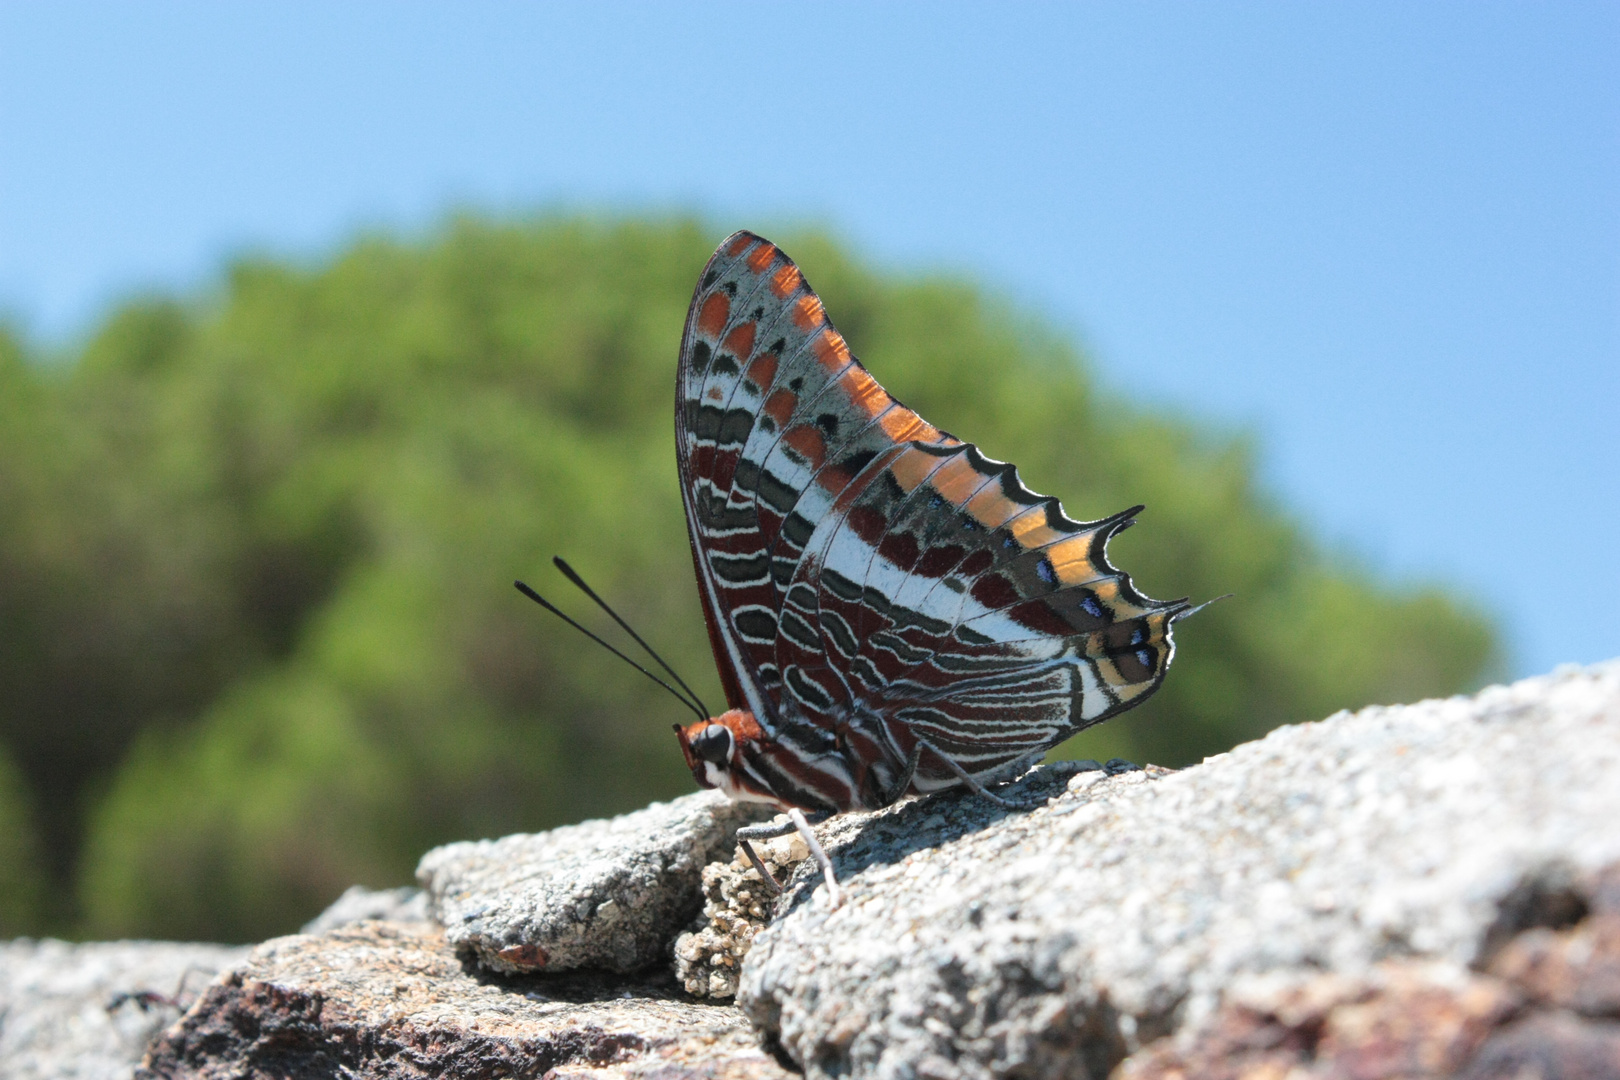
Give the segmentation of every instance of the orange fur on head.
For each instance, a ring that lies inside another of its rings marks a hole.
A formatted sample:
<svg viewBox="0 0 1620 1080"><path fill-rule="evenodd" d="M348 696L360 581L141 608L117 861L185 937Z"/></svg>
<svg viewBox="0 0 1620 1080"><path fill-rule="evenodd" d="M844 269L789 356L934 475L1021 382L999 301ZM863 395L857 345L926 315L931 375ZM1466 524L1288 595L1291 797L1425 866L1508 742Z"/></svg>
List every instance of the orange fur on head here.
<svg viewBox="0 0 1620 1080"><path fill-rule="evenodd" d="M705 762L695 756L691 749L691 741L711 724L718 724L728 729L732 734L734 747L739 747L746 742L764 738L764 733L751 712L741 709L732 709L714 718L695 722L684 726L678 724L674 726L685 760L697 783L704 788L715 787L708 780L704 768Z"/></svg>

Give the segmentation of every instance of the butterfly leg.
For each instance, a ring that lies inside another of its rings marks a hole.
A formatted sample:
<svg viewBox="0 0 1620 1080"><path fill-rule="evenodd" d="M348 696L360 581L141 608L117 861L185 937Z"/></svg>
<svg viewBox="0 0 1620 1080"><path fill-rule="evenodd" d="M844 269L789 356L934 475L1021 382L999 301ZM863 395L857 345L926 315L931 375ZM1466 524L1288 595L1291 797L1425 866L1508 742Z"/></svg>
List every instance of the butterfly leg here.
<svg viewBox="0 0 1620 1080"><path fill-rule="evenodd" d="M758 855L751 841L777 838L793 831L796 827L791 819L785 822L773 821L739 828L736 834L738 845L773 894L780 894L783 890Z"/></svg>
<svg viewBox="0 0 1620 1080"><path fill-rule="evenodd" d="M784 822L774 821L740 828L736 834L739 845L756 870L774 893L780 893L782 889L757 854L750 841L776 838L797 830L804 839L811 854L821 869L829 889L829 898L833 907L838 907L841 902L841 895L831 863L811 829L812 822L796 807L787 811L788 820ZM830 817L830 813L818 813L814 823L818 824Z"/></svg>
<svg viewBox="0 0 1620 1080"><path fill-rule="evenodd" d="M972 791L999 806L1006 808L1013 808L1013 804L992 793L947 756L920 738L916 744L931 751Z"/></svg>
<svg viewBox="0 0 1620 1080"><path fill-rule="evenodd" d="M821 868L828 890L829 906L833 909L840 907L842 899L840 889L830 860L822 848L803 812L796 808L790 808L788 812L789 817L797 830L804 839L811 854ZM826 820L823 815L819 820Z"/></svg>
<svg viewBox="0 0 1620 1080"><path fill-rule="evenodd" d="M925 745L919 740L913 747L899 778L889 793L883 796L880 803L872 809L881 809L892 805L905 795L912 782Z"/></svg>

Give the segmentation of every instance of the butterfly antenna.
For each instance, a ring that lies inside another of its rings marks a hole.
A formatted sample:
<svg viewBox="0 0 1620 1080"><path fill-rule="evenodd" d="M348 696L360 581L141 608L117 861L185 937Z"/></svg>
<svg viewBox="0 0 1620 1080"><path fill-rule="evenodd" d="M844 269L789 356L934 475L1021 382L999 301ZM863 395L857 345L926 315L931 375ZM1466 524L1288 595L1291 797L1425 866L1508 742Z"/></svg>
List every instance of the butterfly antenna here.
<svg viewBox="0 0 1620 1080"><path fill-rule="evenodd" d="M526 596L566 622L571 626L615 655L667 690L686 706L698 714L700 719L707 720L710 714L701 710L701 702L695 704L657 676L560 610L519 579L514 582L516 588Z"/></svg>
<svg viewBox="0 0 1620 1080"><path fill-rule="evenodd" d="M712 715L702 701L670 666L595 592L590 588L570 565L560 557L554 556L553 563L575 585L594 601L611 617L663 668L703 711L706 718Z"/></svg>

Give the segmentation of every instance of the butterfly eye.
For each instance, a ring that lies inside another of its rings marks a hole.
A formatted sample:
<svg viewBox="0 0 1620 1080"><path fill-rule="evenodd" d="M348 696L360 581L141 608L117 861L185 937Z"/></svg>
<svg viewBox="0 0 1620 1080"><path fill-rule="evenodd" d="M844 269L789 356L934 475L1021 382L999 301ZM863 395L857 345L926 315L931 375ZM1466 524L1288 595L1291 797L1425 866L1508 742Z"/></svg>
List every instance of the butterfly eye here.
<svg viewBox="0 0 1620 1080"><path fill-rule="evenodd" d="M732 747L732 736L729 730L720 724L711 724L690 740L691 751L701 759L716 764L724 764L729 758Z"/></svg>

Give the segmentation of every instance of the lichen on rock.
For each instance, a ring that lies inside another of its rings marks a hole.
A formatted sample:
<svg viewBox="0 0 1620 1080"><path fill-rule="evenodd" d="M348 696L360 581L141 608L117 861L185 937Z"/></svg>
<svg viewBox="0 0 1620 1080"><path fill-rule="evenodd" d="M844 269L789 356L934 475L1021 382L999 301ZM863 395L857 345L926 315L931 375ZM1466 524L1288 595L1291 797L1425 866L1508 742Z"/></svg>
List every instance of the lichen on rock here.
<svg viewBox="0 0 1620 1080"><path fill-rule="evenodd" d="M733 998L736 993L741 965L757 933L768 924L776 898L739 848L732 862L714 862L705 867L701 879L706 906L691 930L679 936L674 947L674 973L686 992L696 997ZM755 849L773 876L781 883L809 854L803 838L794 834L757 844Z"/></svg>

